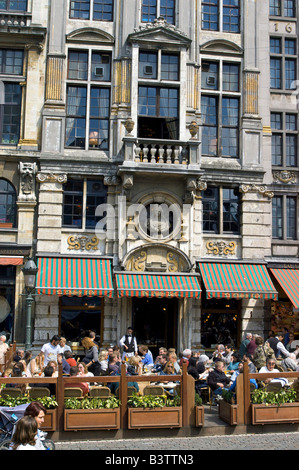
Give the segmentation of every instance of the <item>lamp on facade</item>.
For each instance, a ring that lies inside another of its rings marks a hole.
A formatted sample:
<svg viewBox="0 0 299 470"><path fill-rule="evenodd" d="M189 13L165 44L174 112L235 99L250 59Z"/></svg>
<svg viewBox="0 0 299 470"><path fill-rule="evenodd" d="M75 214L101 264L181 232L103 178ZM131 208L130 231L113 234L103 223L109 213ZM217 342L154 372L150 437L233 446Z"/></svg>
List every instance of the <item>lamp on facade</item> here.
<svg viewBox="0 0 299 470"><path fill-rule="evenodd" d="M22 270L24 274L24 280L26 292L26 322L25 333L26 331L25 348L26 350L31 348L31 332L32 310L32 305L34 301L34 294L36 279L36 277L38 270L37 266L32 258L28 258L28 259L24 266Z"/></svg>

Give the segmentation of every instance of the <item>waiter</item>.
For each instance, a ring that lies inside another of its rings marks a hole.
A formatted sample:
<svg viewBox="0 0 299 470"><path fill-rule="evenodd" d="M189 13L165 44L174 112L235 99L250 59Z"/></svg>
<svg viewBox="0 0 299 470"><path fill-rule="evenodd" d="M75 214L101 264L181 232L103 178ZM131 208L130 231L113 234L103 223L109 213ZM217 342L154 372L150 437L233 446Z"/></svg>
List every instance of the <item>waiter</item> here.
<svg viewBox="0 0 299 470"><path fill-rule="evenodd" d="M136 338L133 334L133 328L128 326L127 330L127 334L122 337L119 342L120 346L123 347L122 360L126 360L126 357L131 357L135 355L137 355L138 351Z"/></svg>

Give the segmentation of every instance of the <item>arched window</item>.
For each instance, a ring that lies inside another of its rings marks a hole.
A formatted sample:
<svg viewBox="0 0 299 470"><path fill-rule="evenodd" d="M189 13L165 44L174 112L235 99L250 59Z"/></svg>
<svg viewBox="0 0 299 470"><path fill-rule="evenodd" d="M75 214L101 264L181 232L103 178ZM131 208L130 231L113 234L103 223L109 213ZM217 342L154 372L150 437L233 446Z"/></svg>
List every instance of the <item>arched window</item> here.
<svg viewBox="0 0 299 470"><path fill-rule="evenodd" d="M16 227L17 216L16 203L16 192L12 184L8 182L8 181L4 179L0 179L0 228L9 228Z"/></svg>

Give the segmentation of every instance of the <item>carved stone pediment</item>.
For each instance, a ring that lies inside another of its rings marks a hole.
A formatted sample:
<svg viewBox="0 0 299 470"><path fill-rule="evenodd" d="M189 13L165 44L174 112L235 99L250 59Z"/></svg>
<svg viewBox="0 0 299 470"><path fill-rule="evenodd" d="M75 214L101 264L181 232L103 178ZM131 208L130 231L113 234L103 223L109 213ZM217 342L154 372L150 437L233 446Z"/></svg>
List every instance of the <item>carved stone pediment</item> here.
<svg viewBox="0 0 299 470"><path fill-rule="evenodd" d="M147 272L167 272L171 273L182 272L189 272L191 269L191 264L189 259L182 251L166 245L154 244L156 245L145 245L129 252L123 260L123 265L126 271Z"/></svg>
<svg viewBox="0 0 299 470"><path fill-rule="evenodd" d="M170 45L175 45L177 47L181 47L188 48L192 41L188 38L186 34L179 30L173 25L166 22L163 17L161 17L156 19L153 23L147 23L146 26L141 26L135 29L135 32L128 36L128 41L133 42L145 44L153 44L158 45L162 48L164 43L168 49Z"/></svg>
<svg viewBox="0 0 299 470"><path fill-rule="evenodd" d="M215 39L217 40L211 40L202 45L201 44L200 50L201 52L210 53L219 53L238 54L242 54L243 52L242 48L232 41L220 39Z"/></svg>
<svg viewBox="0 0 299 470"><path fill-rule="evenodd" d="M76 42L94 44L103 44L108 45L106 44L113 45L114 43L114 38L108 33L104 31L97 28L91 28L87 27L85 28L81 28L72 32L68 34L66 38L68 42Z"/></svg>

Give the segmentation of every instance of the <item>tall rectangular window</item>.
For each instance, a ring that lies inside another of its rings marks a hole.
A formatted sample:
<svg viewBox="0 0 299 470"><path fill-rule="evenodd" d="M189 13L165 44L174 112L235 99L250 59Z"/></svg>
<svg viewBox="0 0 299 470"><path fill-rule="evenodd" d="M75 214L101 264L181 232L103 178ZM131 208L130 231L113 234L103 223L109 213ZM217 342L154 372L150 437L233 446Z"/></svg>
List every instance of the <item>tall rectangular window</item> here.
<svg viewBox="0 0 299 470"><path fill-rule="evenodd" d="M292 90L296 88L297 68L297 41L295 38L275 37L270 37L270 87L273 89Z"/></svg>
<svg viewBox="0 0 299 470"><path fill-rule="evenodd" d="M222 187L218 188L209 186L206 190L202 192L203 210L203 232L209 232L217 234L228 233L233 233L238 234L240 231L240 199L238 190L235 188Z"/></svg>
<svg viewBox="0 0 299 470"><path fill-rule="evenodd" d="M298 142L297 121L298 119L297 114L278 112L271 112L271 124L272 136L271 140L272 146L272 166L289 167L297 167L298 163L297 152L298 154Z"/></svg>
<svg viewBox="0 0 299 470"><path fill-rule="evenodd" d="M202 154L212 156L228 156L237 158L239 154L239 130L240 108L240 87L239 64L224 62L216 62L202 61L202 87L201 106L203 126L202 131ZM211 93L207 94L208 89Z"/></svg>
<svg viewBox="0 0 299 470"><path fill-rule="evenodd" d="M70 18L83 19L88 19L102 21L113 21L113 0L71 0L70 5Z"/></svg>
<svg viewBox="0 0 299 470"><path fill-rule="evenodd" d="M95 51L87 51L71 50L68 56L67 108L66 131L66 146L84 149L95 149L108 150L109 146L110 99L111 61L111 54L105 52ZM102 86L99 86L99 81L103 82Z"/></svg>
<svg viewBox="0 0 299 470"><path fill-rule="evenodd" d="M24 81L23 73L24 51L15 49L0 49L0 80L2 84L0 91L2 95L0 107L1 108L0 117L0 143L6 145L15 145L18 143L20 135L21 108L22 96L22 88L20 83ZM19 77L17 82L15 77Z"/></svg>
<svg viewBox="0 0 299 470"><path fill-rule="evenodd" d="M282 239L283 233L283 213L282 209L283 205L283 198L280 196L276 196L278 197L273 197L272 202L272 238Z"/></svg>
<svg viewBox="0 0 299 470"><path fill-rule="evenodd" d="M272 238L283 240L297 240L298 238L297 232L298 230L297 200L297 196L277 195L272 198Z"/></svg>

